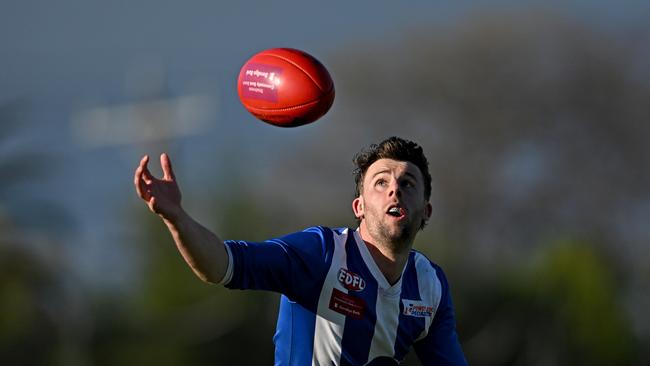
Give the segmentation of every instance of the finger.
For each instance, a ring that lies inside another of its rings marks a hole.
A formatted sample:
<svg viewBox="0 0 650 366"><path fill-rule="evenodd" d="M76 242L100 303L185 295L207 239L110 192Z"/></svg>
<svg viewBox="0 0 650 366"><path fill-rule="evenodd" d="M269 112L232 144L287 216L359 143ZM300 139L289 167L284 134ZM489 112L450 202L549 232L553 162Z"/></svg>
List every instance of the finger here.
<svg viewBox="0 0 650 366"><path fill-rule="evenodd" d="M154 178L152 174L150 172L148 168L149 156L145 155L141 161L142 173L143 179L146 184L150 184L153 182Z"/></svg>
<svg viewBox="0 0 650 366"><path fill-rule="evenodd" d="M163 179L166 180L170 180L175 181L175 175L172 168L171 161L169 157L166 153L162 153L160 157L161 166L163 171Z"/></svg>
<svg viewBox="0 0 650 366"><path fill-rule="evenodd" d="M150 195L149 194L145 183L143 179L143 164L146 158L146 156L142 159L140 164L136 170L134 176L134 183L138 196L145 200L148 200Z"/></svg>
<svg viewBox="0 0 650 366"><path fill-rule="evenodd" d="M149 208L152 212L157 213L157 203L155 197L150 197L152 198L148 200L148 204Z"/></svg>
<svg viewBox="0 0 650 366"><path fill-rule="evenodd" d="M135 171L134 178L134 185L137 193L139 197L142 197L143 189L142 184L142 180L141 176L142 174L142 170L140 166L138 166Z"/></svg>

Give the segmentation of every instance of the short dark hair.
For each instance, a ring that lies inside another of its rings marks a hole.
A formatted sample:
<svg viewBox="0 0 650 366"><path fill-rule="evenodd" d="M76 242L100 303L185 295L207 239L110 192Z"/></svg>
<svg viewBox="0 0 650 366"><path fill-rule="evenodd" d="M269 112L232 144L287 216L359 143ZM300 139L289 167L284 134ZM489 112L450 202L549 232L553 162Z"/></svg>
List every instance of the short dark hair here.
<svg viewBox="0 0 650 366"><path fill-rule="evenodd" d="M431 177L428 167L428 162L423 152L422 147L412 141L393 136L377 144L373 144L356 154L353 159L355 166L354 173L356 187L355 188L356 197L360 196L363 186L363 179L368 168L377 160L386 158L401 161L410 162L417 166L421 172L424 180L425 197L427 201L430 199L431 191Z"/></svg>

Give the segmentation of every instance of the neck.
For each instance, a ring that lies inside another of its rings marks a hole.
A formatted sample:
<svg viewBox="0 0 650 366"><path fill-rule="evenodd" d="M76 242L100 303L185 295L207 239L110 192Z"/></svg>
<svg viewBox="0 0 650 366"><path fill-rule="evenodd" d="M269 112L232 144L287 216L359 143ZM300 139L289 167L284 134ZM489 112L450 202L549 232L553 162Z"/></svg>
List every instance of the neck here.
<svg viewBox="0 0 650 366"><path fill-rule="evenodd" d="M372 237L368 231L366 226L362 223L359 230L361 237L378 267L387 280L390 285L394 285L399 279L407 262L411 247L411 245L400 245L397 243L387 243Z"/></svg>

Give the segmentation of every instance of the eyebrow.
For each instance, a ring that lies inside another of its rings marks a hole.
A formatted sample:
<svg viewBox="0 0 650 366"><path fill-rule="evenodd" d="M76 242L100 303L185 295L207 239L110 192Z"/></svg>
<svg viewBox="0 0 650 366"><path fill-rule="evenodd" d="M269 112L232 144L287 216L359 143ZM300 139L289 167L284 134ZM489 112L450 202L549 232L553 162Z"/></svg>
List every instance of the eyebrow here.
<svg viewBox="0 0 650 366"><path fill-rule="evenodd" d="M391 171L387 169L386 169L375 173L375 174L372 175L372 178L376 177L376 176L384 173L388 173Z"/></svg>
<svg viewBox="0 0 650 366"><path fill-rule="evenodd" d="M384 169L372 175L372 178L374 178L379 175L385 173L390 173L390 169ZM417 181L417 177L412 173L408 171L406 171L404 175L408 176Z"/></svg>

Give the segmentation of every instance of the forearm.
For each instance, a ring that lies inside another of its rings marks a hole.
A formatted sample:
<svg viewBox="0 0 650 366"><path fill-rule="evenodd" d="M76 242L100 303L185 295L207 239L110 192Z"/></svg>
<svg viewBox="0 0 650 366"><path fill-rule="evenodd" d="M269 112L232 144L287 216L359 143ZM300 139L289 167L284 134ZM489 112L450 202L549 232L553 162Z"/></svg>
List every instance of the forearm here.
<svg viewBox="0 0 650 366"><path fill-rule="evenodd" d="M173 220L163 219L171 234L179 251L186 262L197 276L203 281L211 283L217 283L221 281L227 269L228 263L228 256L223 241L215 234L197 222L185 212L182 210Z"/></svg>

